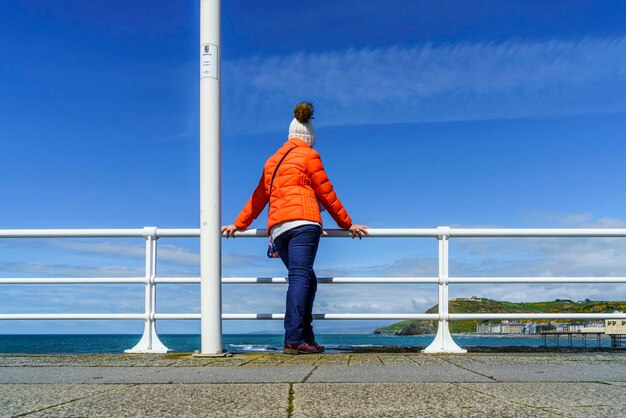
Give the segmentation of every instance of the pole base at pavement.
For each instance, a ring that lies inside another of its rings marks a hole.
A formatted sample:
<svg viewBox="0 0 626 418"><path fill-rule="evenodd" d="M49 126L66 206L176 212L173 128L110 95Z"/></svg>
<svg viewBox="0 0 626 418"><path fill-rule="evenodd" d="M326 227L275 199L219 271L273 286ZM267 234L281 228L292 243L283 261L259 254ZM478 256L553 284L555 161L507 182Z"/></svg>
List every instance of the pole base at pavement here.
<svg viewBox="0 0 626 418"><path fill-rule="evenodd" d="M198 351L200 350L196 350L192 355L192 357L202 358L221 357L232 357L233 354L228 352L229 351L224 351L220 353L202 353Z"/></svg>

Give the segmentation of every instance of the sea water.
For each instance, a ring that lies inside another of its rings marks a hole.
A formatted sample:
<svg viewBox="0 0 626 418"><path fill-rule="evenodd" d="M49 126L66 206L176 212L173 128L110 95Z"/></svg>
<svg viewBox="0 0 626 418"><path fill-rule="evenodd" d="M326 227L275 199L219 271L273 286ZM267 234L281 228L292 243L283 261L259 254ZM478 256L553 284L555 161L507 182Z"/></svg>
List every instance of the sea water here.
<svg viewBox="0 0 626 418"><path fill-rule="evenodd" d="M131 349L140 339L141 335L0 335L0 353L58 354L103 353L123 353L125 349ZM379 334L317 334L317 342L327 347L327 352L340 352L349 351L353 348L400 347L426 347L433 341L434 335L402 336ZM279 334L225 334L222 340L224 349L233 353L258 352L282 352L283 336ZM544 344L540 336L492 336L464 334L454 336L455 342L462 347L505 347L510 346L539 347ZM165 334L159 336L162 342L169 348L179 352L193 352L201 347L200 335ZM587 347L596 347L596 337L587 339ZM609 347L611 341L607 338L602 338L601 347ZM547 337L547 346L556 346L553 337ZM573 341L573 347L582 347L582 341L578 338ZM567 346L567 338L561 337L560 346Z"/></svg>

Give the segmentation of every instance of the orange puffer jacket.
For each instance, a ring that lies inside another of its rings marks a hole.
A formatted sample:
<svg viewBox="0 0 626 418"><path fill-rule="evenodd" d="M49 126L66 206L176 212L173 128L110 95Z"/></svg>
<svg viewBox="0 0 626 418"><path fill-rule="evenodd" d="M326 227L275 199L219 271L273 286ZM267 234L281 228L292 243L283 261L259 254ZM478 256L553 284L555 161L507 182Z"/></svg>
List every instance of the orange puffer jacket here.
<svg viewBox="0 0 626 418"><path fill-rule="evenodd" d="M270 193L270 185L275 169L286 152L293 148L279 167L274 180L269 210L268 225L268 232L277 224L288 221L305 220L322 223L320 214L319 201L341 228L349 228L353 222L335 193L332 185L325 172L318 152L314 150L306 143L300 139L292 138L285 143L279 150L266 161L263 173L257 187L233 224L240 230L246 230L253 220L257 218L268 202Z"/></svg>

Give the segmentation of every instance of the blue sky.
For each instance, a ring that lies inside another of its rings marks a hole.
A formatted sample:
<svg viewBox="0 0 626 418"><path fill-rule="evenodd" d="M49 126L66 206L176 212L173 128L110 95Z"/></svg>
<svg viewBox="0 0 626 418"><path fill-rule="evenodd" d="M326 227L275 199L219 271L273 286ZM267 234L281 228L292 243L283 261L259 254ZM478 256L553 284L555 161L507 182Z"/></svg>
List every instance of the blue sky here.
<svg viewBox="0 0 626 418"><path fill-rule="evenodd" d="M263 161L285 140L293 104L306 99L316 104L317 147L341 200L356 222L376 227L494 226L513 227L625 227L624 196L626 141L626 5L619 1L423 1L264 2L228 0L223 3L223 221L230 224L256 185ZM0 228L84 228L197 227L199 215L198 68L199 9L196 1L66 1L23 0L4 5L0 18L0 150ZM451 275L626 275L626 246L623 240L458 240L451 243ZM142 240L100 240L0 240L0 277L143 276ZM316 263L319 276L427 276L436 274L436 242L429 240L324 240ZM0 295L1 312L142 312L142 286L3 286ZM316 307L317 312L421 312L436 303L435 286L331 286L320 286ZM625 285L541 286L519 285L451 286L451 297L476 295L514 301L562 298L625 299ZM224 276L284 276L281 264L263 259L264 240L224 241ZM282 312L285 286L224 286L224 312ZM0 332L142 332L140 322L0 322ZM159 275L198 275L198 241L160 239ZM158 312L198 312L198 286L159 286ZM225 332L279 331L280 322L225 322ZM320 330L372 329L378 322L318 322ZM160 322L159 332L199 332L198 322ZM265 227L264 214L253 226Z"/></svg>

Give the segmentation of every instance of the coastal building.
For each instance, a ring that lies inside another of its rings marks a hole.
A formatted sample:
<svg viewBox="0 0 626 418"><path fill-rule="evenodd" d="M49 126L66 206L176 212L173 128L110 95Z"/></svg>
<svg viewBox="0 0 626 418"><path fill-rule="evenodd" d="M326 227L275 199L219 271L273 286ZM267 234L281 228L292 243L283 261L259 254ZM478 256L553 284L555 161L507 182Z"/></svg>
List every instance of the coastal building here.
<svg viewBox="0 0 626 418"><path fill-rule="evenodd" d="M544 331L554 331L574 333L605 333L605 328L607 334L611 333L616 334L622 334L626 335L626 320L606 321L599 320L580 323L563 323L555 322L545 323L510 321L505 320L498 323L491 323L487 322L477 324L476 332L482 334L538 334ZM604 326L610 322L610 332L608 328Z"/></svg>
<svg viewBox="0 0 626 418"><path fill-rule="evenodd" d="M585 333L592 333L605 332L605 321L601 320L597 320L599 321L590 321L584 324L580 331L580 332Z"/></svg>
<svg viewBox="0 0 626 418"><path fill-rule="evenodd" d="M504 334L519 334L523 333L524 327L524 325L517 321L502 321L501 329L501 333Z"/></svg>
<svg viewBox="0 0 626 418"><path fill-rule="evenodd" d="M500 324L484 323L479 323L478 325L477 323L477 328L476 332L482 334L500 334L502 329L502 325Z"/></svg>
<svg viewBox="0 0 626 418"><path fill-rule="evenodd" d="M619 320L605 320L605 330L606 334L611 334L615 335L622 334L626 335L626 320L622 320L618 319Z"/></svg>
<svg viewBox="0 0 626 418"><path fill-rule="evenodd" d="M572 324L565 324L565 331L572 332L582 332L582 328L584 327L584 324L578 323L574 323Z"/></svg>
<svg viewBox="0 0 626 418"><path fill-rule="evenodd" d="M533 334L537 333L537 324L533 322L526 322L528 323L523 323L524 329L523 328L523 333L528 334Z"/></svg>
<svg viewBox="0 0 626 418"><path fill-rule="evenodd" d="M610 336L611 340L611 347L621 347L624 340L626 336L626 320L619 319L617 320L605 320L606 334ZM622 311L617 311L614 313L622 313Z"/></svg>
<svg viewBox="0 0 626 418"><path fill-rule="evenodd" d="M492 324L488 323L478 323L477 326L476 332L480 334L486 334L493 333L492 330Z"/></svg>

